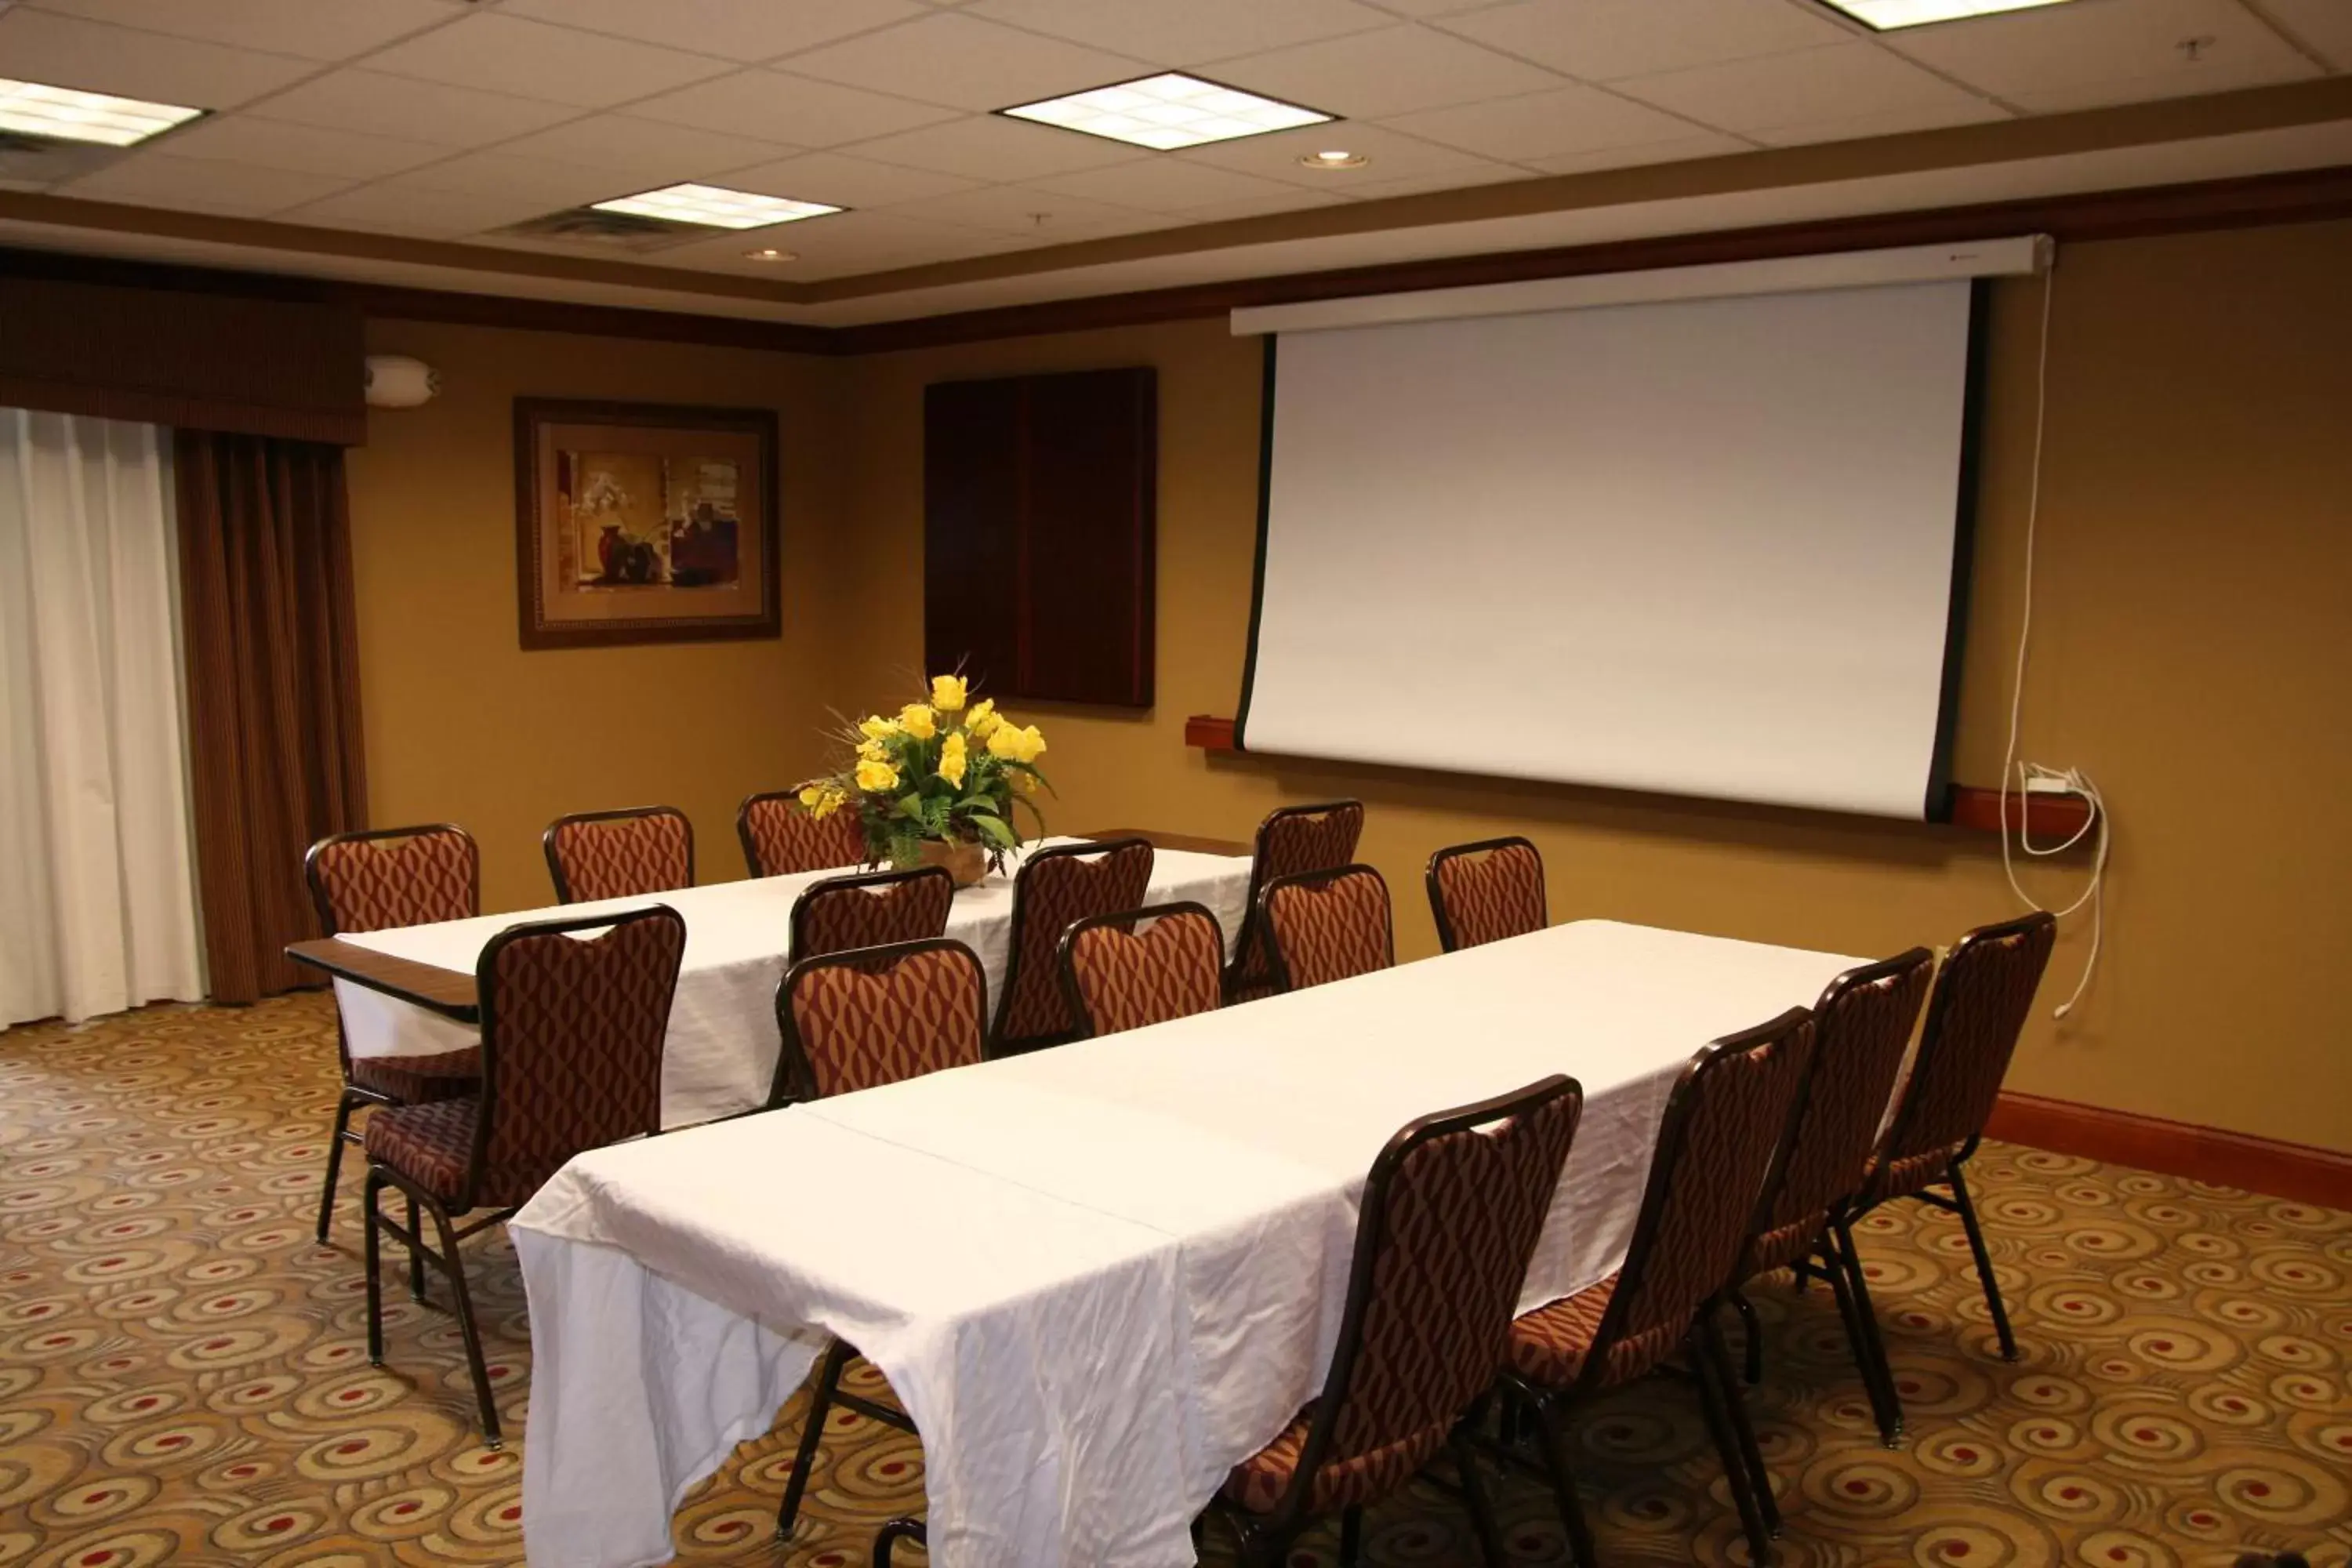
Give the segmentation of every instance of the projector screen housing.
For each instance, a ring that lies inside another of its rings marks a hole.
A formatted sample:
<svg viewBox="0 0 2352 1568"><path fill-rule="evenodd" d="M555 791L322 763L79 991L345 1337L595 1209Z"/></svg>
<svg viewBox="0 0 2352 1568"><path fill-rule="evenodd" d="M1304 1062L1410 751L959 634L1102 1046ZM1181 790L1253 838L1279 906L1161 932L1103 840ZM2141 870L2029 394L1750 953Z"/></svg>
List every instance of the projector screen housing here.
<svg viewBox="0 0 2352 1568"><path fill-rule="evenodd" d="M1257 577L1237 742L1244 750L1913 818L1943 817L1973 510L1983 284L1958 279L1280 332L1267 338Z"/></svg>

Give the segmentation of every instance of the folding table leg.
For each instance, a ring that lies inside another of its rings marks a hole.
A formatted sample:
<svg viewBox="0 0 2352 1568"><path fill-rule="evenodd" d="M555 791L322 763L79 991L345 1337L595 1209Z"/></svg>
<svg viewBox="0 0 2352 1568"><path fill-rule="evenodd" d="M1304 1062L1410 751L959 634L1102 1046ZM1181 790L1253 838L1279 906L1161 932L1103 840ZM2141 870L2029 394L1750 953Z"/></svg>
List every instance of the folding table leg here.
<svg viewBox="0 0 2352 1568"><path fill-rule="evenodd" d="M850 1349L844 1342L835 1339L824 1358L796 1451L794 1463L778 1514L776 1538L781 1541L790 1539L806 1487L809 1471L815 1459L824 1420L832 1405Z"/></svg>

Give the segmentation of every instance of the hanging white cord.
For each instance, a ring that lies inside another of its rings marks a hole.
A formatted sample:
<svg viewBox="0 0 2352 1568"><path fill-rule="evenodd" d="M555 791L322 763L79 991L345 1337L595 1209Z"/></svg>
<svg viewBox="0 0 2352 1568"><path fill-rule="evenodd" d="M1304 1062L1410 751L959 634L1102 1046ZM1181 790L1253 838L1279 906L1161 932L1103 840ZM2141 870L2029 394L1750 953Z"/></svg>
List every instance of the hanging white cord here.
<svg viewBox="0 0 2352 1568"><path fill-rule="evenodd" d="M2059 772L2022 763L2018 757L2023 689L2031 637L2038 523L2047 413L2047 378L2055 263L2043 272L2036 380L2036 421L2030 477L2023 600L2012 685L2012 698L2000 799L2000 834L2004 874L2014 895L2031 909L2045 909L2020 884L2011 849L2009 805L2013 784L2021 802L2018 820L2018 846L2028 857L2047 858L2072 848L2095 828L2097 837L2088 887L2071 903L2053 912L2063 919L2090 904L2093 916L2093 941L2074 992L2053 1014L2063 1020L2083 996L2095 968L2103 939L2103 885L2109 850L2109 816L2097 785L2079 770ZM2059 779L2064 789L2088 802L2092 816L2070 837L2053 845L2036 847L2030 839L2031 793L2025 787L2028 776Z"/></svg>

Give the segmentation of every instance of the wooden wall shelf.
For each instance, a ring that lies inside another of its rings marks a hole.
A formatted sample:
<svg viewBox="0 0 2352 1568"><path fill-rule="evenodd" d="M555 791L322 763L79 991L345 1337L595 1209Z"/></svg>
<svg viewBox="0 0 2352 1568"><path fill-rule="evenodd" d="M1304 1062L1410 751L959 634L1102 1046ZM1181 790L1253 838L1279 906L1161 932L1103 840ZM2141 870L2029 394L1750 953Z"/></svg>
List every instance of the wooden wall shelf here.
<svg viewBox="0 0 2352 1568"><path fill-rule="evenodd" d="M2090 805L2076 796L2046 795L2029 796L2013 794L2009 798L2009 821L2013 829L2022 817L2037 845L2063 841L2081 832L2092 818ZM1950 826L1990 834L1999 829L2001 813L2000 790L1979 786L1954 785ZM1233 719L1208 715L1192 715L1186 720L1185 743L1212 753L1237 753ZM2083 845L2092 842L2086 835Z"/></svg>

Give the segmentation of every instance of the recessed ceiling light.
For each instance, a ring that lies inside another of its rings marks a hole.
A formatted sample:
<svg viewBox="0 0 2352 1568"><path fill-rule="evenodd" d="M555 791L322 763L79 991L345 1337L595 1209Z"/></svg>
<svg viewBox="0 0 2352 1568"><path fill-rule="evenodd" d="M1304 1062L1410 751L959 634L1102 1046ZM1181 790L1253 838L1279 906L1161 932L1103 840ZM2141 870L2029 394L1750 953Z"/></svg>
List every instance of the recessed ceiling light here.
<svg viewBox="0 0 2352 1568"><path fill-rule="evenodd" d="M1166 73L1000 110L1004 115L1161 151L1181 149L1331 121L1337 117L1179 73Z"/></svg>
<svg viewBox="0 0 2352 1568"><path fill-rule="evenodd" d="M1370 162L1368 156L1342 150L1324 150L1304 155L1297 160L1300 164L1310 168L1327 170L1345 170L1363 167Z"/></svg>
<svg viewBox="0 0 2352 1568"><path fill-rule="evenodd" d="M1859 20L1876 30L1890 30L2063 4L2069 0L1824 0L1829 5Z"/></svg>
<svg viewBox="0 0 2352 1568"><path fill-rule="evenodd" d="M131 146L204 114L201 109L152 102L0 77L0 129L39 136L121 147Z"/></svg>
<svg viewBox="0 0 2352 1568"><path fill-rule="evenodd" d="M744 251L744 257L749 259L769 262L786 262L797 259L797 254L772 247Z"/></svg>
<svg viewBox="0 0 2352 1568"><path fill-rule="evenodd" d="M840 207L688 183L592 204L594 209L727 229L748 229L840 212Z"/></svg>

